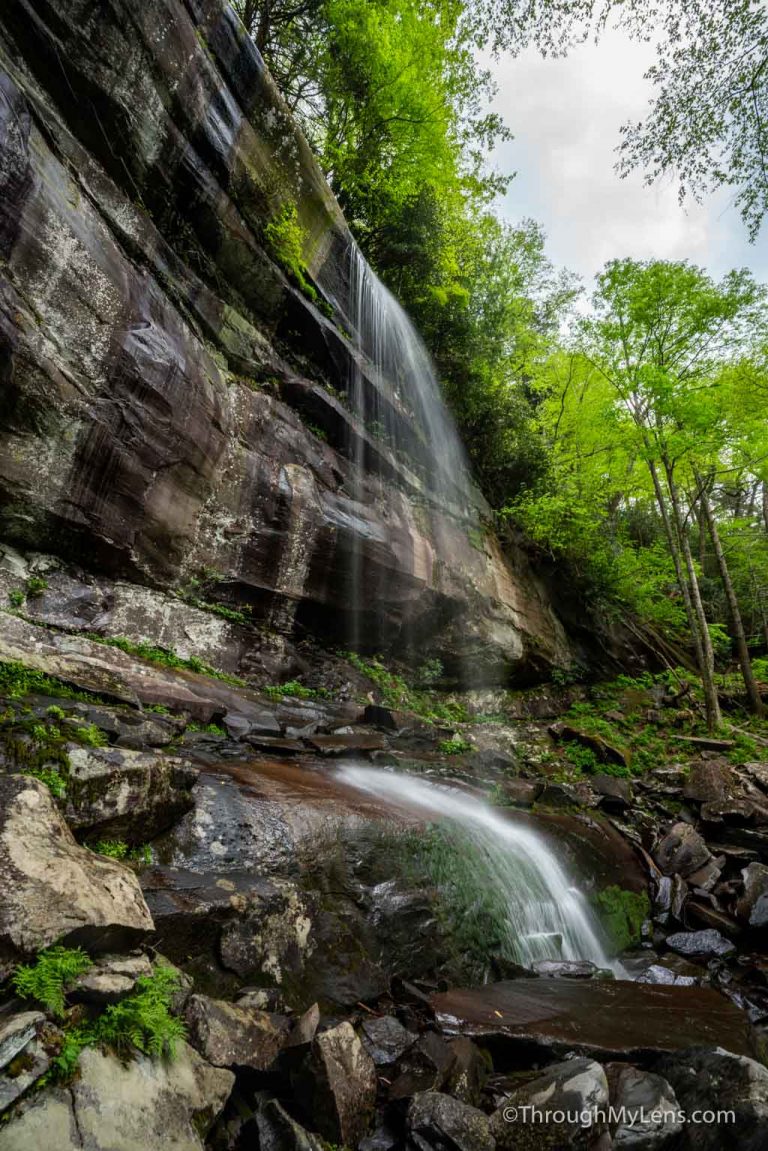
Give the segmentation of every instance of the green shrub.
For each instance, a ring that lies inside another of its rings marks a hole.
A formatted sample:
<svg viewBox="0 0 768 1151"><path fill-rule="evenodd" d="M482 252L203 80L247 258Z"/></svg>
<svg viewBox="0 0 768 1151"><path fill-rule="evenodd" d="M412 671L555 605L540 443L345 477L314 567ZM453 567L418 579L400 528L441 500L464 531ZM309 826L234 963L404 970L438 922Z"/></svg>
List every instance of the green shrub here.
<svg viewBox="0 0 768 1151"><path fill-rule="evenodd" d="M25 602L26 597L24 592L19 589L14 589L8 592L8 598L13 608L20 608Z"/></svg>
<svg viewBox="0 0 768 1151"><path fill-rule="evenodd" d="M642 926L650 914L650 901L646 892L634 893L615 885L611 885L600 892L595 899L600 917L618 952L640 942Z"/></svg>
<svg viewBox="0 0 768 1151"><path fill-rule="evenodd" d="M46 713L52 720L60 722L66 718L66 714L63 709L55 705L51 705L46 709Z"/></svg>
<svg viewBox="0 0 768 1151"><path fill-rule="evenodd" d="M87 746L100 747L106 747L109 741L106 734L96 725L92 723L74 728L74 738L80 743Z"/></svg>
<svg viewBox="0 0 768 1151"><path fill-rule="evenodd" d="M454 736L438 743L438 750L442 753L448 755L457 755L471 750L472 744L467 740L460 736Z"/></svg>
<svg viewBox="0 0 768 1151"><path fill-rule="evenodd" d="M45 578L37 576L31 576L27 581L27 595L30 597L37 597L47 590L49 586L48 582Z"/></svg>
<svg viewBox="0 0 768 1151"><path fill-rule="evenodd" d="M101 840L90 846L90 850L98 854L114 859L120 860L125 858L128 854L129 850L127 843L121 840Z"/></svg>
<svg viewBox="0 0 768 1151"><path fill-rule="evenodd" d="M263 692L271 698L276 700L285 697L290 697L308 700L316 698L321 693L314 689L305 686L294 680L278 685L269 685L263 688Z"/></svg>
<svg viewBox="0 0 768 1151"><path fill-rule="evenodd" d="M92 959L81 949L69 949L59 946L54 946L39 953L34 964L20 966L14 972L12 982L15 991L21 998L32 998L41 1004L56 1017L63 1018L66 1008L64 995L67 988L74 980L92 966Z"/></svg>
<svg viewBox="0 0 768 1151"><path fill-rule="evenodd" d="M600 770L602 765L600 765L595 753L591 748L574 742L567 745L565 752L567 758L572 765L582 771L593 773Z"/></svg>
<svg viewBox="0 0 768 1151"><path fill-rule="evenodd" d="M211 723L207 725L199 724L201 723L192 722L187 725L186 732L196 732L214 735L226 736L226 730L220 725L215 723Z"/></svg>

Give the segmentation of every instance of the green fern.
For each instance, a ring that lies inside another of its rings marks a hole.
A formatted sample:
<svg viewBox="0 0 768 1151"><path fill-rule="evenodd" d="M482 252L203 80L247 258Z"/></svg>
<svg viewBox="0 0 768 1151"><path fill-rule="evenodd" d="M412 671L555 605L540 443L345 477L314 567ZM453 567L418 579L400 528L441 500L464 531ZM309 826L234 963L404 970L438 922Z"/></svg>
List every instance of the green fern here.
<svg viewBox="0 0 768 1151"><path fill-rule="evenodd" d="M106 1008L104 1012L92 1021L71 1027L66 1030L60 1052L51 1065L51 1078L59 1081L69 1079L76 1070L80 1053L86 1047L105 1047L125 1058L137 1050L153 1058L174 1058L177 1042L185 1039L186 1031L183 1021L171 1014L171 1005L173 997L180 987L179 973L169 965L157 964L151 976L142 976L137 982L135 991L123 1000Z"/></svg>
<svg viewBox="0 0 768 1151"><path fill-rule="evenodd" d="M71 949L58 946L39 952L34 965L23 965L17 968L13 976L13 985L17 994L23 998L34 998L55 1016L60 1018L64 1016L66 1008L64 995L67 987L79 976L93 966L90 958L81 948Z"/></svg>
<svg viewBox="0 0 768 1151"><path fill-rule="evenodd" d="M179 987L179 976L175 969L166 965L157 965L151 975L139 978L134 994L107 1008L95 1023L97 1041L123 1054L131 1047L155 1057L172 1056L177 1042L184 1038L186 1032L182 1021L171 1014L170 1007L173 996Z"/></svg>

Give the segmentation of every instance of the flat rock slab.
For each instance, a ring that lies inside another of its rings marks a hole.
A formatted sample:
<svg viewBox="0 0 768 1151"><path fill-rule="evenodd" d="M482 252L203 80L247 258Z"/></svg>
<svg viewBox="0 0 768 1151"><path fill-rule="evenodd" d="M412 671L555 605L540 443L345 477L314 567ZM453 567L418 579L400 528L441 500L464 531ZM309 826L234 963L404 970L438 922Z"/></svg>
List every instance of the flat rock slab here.
<svg viewBox="0 0 768 1151"><path fill-rule="evenodd" d="M746 1017L735 1005L713 990L705 988L642 984L628 981L584 982L553 979L523 979L501 982L472 989L457 989L432 996L431 1003L440 1025L446 1032L539 1044L557 1051L576 1050L596 1056L626 1055L636 1057L696 1047L722 1047L736 1054L751 1055L750 1030Z"/></svg>

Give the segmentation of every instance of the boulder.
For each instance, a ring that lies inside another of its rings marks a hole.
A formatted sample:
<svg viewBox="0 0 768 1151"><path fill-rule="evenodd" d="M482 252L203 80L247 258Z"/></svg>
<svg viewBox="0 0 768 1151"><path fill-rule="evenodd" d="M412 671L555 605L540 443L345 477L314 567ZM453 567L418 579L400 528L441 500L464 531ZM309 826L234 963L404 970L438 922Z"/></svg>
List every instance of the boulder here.
<svg viewBox="0 0 768 1151"><path fill-rule="evenodd" d="M717 1047L713 1050L697 1050L678 1053L660 1060L654 1069L670 1083L682 1108L691 1116L694 1111L715 1113L708 1122L703 1115L700 1122L686 1125L684 1146L687 1151L721 1151L726 1147L738 1146L739 1151L763 1151L768 1144L768 1070L754 1059Z"/></svg>
<svg viewBox="0 0 768 1151"><path fill-rule="evenodd" d="M139 1148L155 1151L202 1151L204 1136L223 1107L235 1080L230 1071L209 1067L188 1045L181 1043L173 1061L152 1060L140 1054L128 1063L89 1047L80 1055L79 1072L68 1089L47 1089L29 1096L9 1122L0 1127L0 1151L39 1151L40 1147L58 1151L135 1151Z"/></svg>
<svg viewBox="0 0 768 1151"><path fill-rule="evenodd" d="M533 971L541 977L554 978L585 979L593 978L598 972L597 966L589 961L567 960L552 960L546 959L534 962Z"/></svg>
<svg viewBox="0 0 768 1151"><path fill-rule="evenodd" d="M456 1055L450 1044L440 1035L433 1031L427 1031L405 1053L397 1063L394 1076L389 1091L389 1098L394 1100L410 1097L420 1092L439 1092L447 1083L455 1065Z"/></svg>
<svg viewBox="0 0 768 1151"><path fill-rule="evenodd" d="M615 1109L622 1114L613 1136L614 1151L656 1151L668 1145L683 1127L679 1104L671 1086L663 1077L634 1067L625 1067L619 1074L612 1100Z"/></svg>
<svg viewBox="0 0 768 1151"><path fill-rule="evenodd" d="M415 1151L494 1151L495 1142L490 1132L489 1118L477 1109L451 1096L435 1092L422 1092L413 1097L407 1115L407 1134L406 1147Z"/></svg>
<svg viewBox="0 0 768 1151"><path fill-rule="evenodd" d="M311 1126L329 1141L347 1147L355 1147L369 1129L376 1101L377 1081L374 1063L351 1024L344 1022L315 1036L310 1053L297 1077L297 1096Z"/></svg>
<svg viewBox="0 0 768 1151"><path fill-rule="evenodd" d="M68 751L70 765L65 813L68 824L79 832L125 840L130 843L143 843L170 827L194 804L192 789L199 773L188 761L148 751L112 748L105 749L70 745Z"/></svg>
<svg viewBox="0 0 768 1151"><path fill-rule="evenodd" d="M655 860L664 875L678 874L684 878L705 865L711 859L711 854L702 837L687 823L677 822L662 839L655 852Z"/></svg>
<svg viewBox="0 0 768 1151"><path fill-rule="evenodd" d="M127 949L141 941L154 926L134 872L118 862L99 856L77 845L45 785L27 776L0 776L0 968L5 974L14 963L57 941L99 952Z"/></svg>
<svg viewBox="0 0 768 1151"><path fill-rule="evenodd" d="M512 1091L503 1105L494 1112L490 1121L490 1129L499 1151L516 1151L520 1146L535 1151L558 1151L562 1148L587 1148L605 1128L605 1117L599 1112L607 1112L609 1093L606 1075L601 1065L587 1058L574 1057L552 1065Z"/></svg>
<svg viewBox="0 0 768 1151"><path fill-rule="evenodd" d="M683 798L703 803L707 803L722 800L734 791L736 784L735 774L730 764L726 761L704 759L695 761L691 766L690 772L683 786Z"/></svg>
<svg viewBox="0 0 768 1151"><path fill-rule="evenodd" d="M269 1099L261 1105L256 1117L259 1151L326 1151L327 1146L319 1136L306 1130L288 1114L276 1099Z"/></svg>
<svg viewBox="0 0 768 1151"><path fill-rule="evenodd" d="M699 931L675 933L666 937L666 945L681 955L700 957L727 956L736 950L735 945L714 928L710 928Z"/></svg>
<svg viewBox="0 0 768 1151"><path fill-rule="evenodd" d="M139 978L150 976L152 972L152 965L146 955L140 953L128 956L110 955L99 956L91 968L79 977L67 996L69 1001L86 1003L102 1007L117 1002L133 992Z"/></svg>
<svg viewBox="0 0 768 1151"><path fill-rule="evenodd" d="M393 1065L417 1040L418 1036L407 1029L392 1015L384 1016L363 1020L361 1027L361 1035L363 1044L377 1067L385 1067Z"/></svg>
<svg viewBox="0 0 768 1151"><path fill-rule="evenodd" d="M641 983L660 984L683 986L695 986L699 981L695 976L680 974L661 964L651 964L644 972L639 975L637 981Z"/></svg>
<svg viewBox="0 0 768 1151"><path fill-rule="evenodd" d="M736 915L743 922L754 928L762 928L768 926L768 866L754 862L743 869L741 873L744 887L743 893L736 905Z"/></svg>
<svg viewBox="0 0 768 1151"><path fill-rule="evenodd" d="M710 988L657 985L619 980L562 980L537 978L500 982L469 989L458 988L431 996L431 1003L438 1025L447 1033L492 1039L495 1046L511 1057L534 1046L549 1056L576 1050L597 1058L612 1057L647 1059L660 1052L727 1042L729 1048L748 1055L751 1050L750 1028L744 1014L733 1004Z"/></svg>
<svg viewBox="0 0 768 1151"><path fill-rule="evenodd" d="M248 1007L210 998L204 995L192 994L187 1001L184 1013L190 1043L207 1062L215 1066L233 1069L243 1067L262 1072L272 1065L288 1036L290 1025L285 1017L273 1015Z"/></svg>
<svg viewBox="0 0 768 1151"><path fill-rule="evenodd" d="M2 1113L48 1070L50 1059L40 1039L40 1035L46 1024L45 1016L39 1011L25 1011L4 1017L0 1023L0 1113Z"/></svg>
<svg viewBox="0 0 768 1151"><path fill-rule="evenodd" d="M631 805L633 797L632 785L628 779L617 777L602 773L597 773L591 777L590 782L593 789L601 798L600 805L602 809L611 812L621 812Z"/></svg>
<svg viewBox="0 0 768 1151"><path fill-rule="evenodd" d="M461 1036L451 1042L449 1046L454 1057L447 1083L447 1091L455 1098L475 1108L480 1106L483 1087L488 1076L490 1061L469 1038Z"/></svg>

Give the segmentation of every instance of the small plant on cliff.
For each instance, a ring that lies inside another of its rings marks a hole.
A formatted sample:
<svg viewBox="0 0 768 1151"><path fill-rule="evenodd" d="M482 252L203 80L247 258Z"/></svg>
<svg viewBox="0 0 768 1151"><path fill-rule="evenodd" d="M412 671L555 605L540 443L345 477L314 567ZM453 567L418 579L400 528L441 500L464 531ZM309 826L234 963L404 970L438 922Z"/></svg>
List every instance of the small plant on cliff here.
<svg viewBox="0 0 768 1151"><path fill-rule="evenodd" d="M107 746L108 739L105 733L96 725L92 723L74 728L74 738L81 744L86 746L99 747Z"/></svg>
<svg viewBox="0 0 768 1151"><path fill-rule="evenodd" d="M43 594L49 587L48 581L44 577L36 576L31 576L27 581L27 597L37 597Z"/></svg>
<svg viewBox="0 0 768 1151"><path fill-rule="evenodd" d="M40 952L34 964L20 966L15 970L12 981L13 988L20 997L34 999L41 1004L56 1017L61 1018L65 1013L65 992L75 979L93 966L90 957L81 949L68 949L58 945Z"/></svg>
<svg viewBox="0 0 768 1151"><path fill-rule="evenodd" d="M8 592L8 598L13 608L19 608L24 604L26 597L24 592L19 589L14 589Z"/></svg>
<svg viewBox="0 0 768 1151"><path fill-rule="evenodd" d="M290 697L309 700L316 698L323 693L315 689L310 688L303 685L297 681L293 680L279 685L269 685L263 688L264 694L275 700L285 697Z"/></svg>
<svg viewBox="0 0 768 1151"><path fill-rule="evenodd" d="M441 741L438 745L438 749L442 754L449 755L456 755L461 754L470 750L472 746L470 742L461 736L456 735L448 739Z"/></svg>
<svg viewBox="0 0 768 1151"><path fill-rule="evenodd" d="M296 204L288 204L283 207L281 211L265 228L265 240L271 254L283 268L294 280L303 293L311 300L318 301L318 294L306 278L307 268L304 258L304 233L298 218Z"/></svg>

